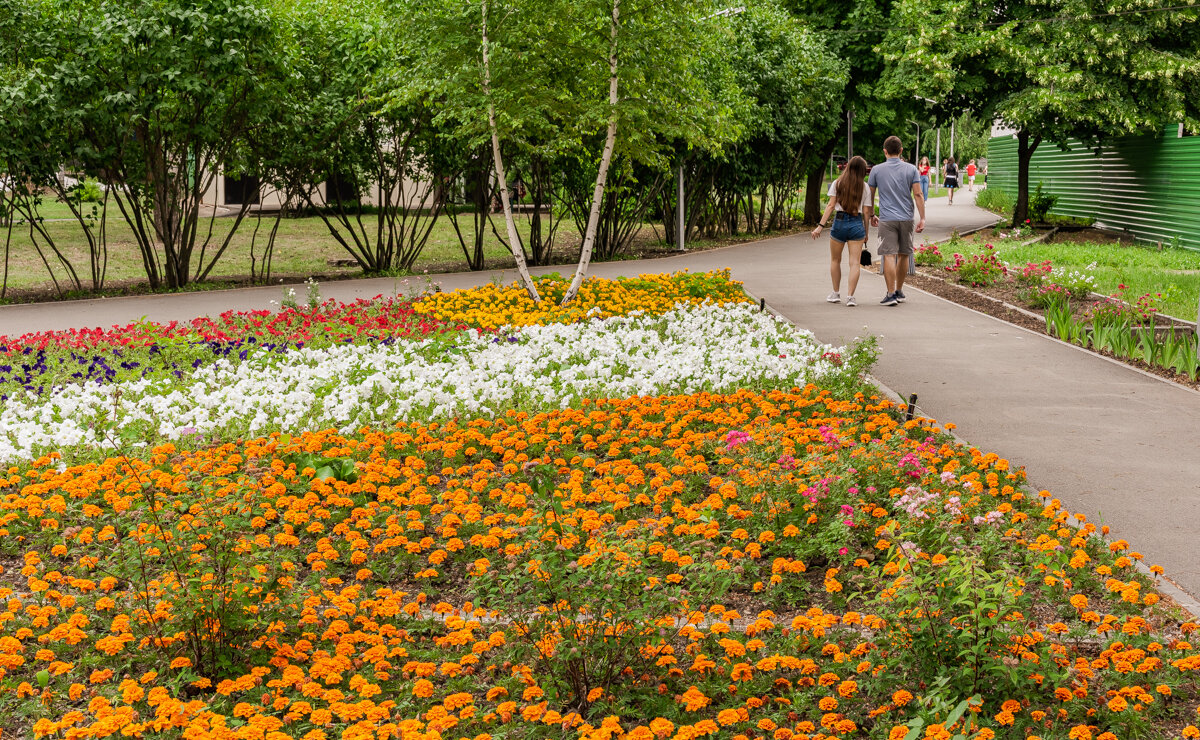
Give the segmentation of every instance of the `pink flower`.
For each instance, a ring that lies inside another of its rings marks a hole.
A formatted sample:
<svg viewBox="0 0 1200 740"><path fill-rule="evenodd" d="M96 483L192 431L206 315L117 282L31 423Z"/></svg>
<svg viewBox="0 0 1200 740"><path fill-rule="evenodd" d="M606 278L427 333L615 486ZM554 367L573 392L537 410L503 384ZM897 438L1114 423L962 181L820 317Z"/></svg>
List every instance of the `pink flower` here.
<svg viewBox="0 0 1200 740"><path fill-rule="evenodd" d="M843 547L839 549L839 555L845 555L849 552L847 547Z"/></svg>

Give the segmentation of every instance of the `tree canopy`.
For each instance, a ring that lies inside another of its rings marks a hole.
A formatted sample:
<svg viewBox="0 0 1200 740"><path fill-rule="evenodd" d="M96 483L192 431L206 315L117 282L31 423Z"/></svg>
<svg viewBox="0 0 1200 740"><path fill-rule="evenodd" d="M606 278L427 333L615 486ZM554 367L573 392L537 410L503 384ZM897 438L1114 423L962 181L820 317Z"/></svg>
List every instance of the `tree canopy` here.
<svg viewBox="0 0 1200 740"><path fill-rule="evenodd" d="M1158 132L1167 124L1181 122L1193 127L1200 118L1200 9L1162 0L1116 4L1094 0L1027 0L999 3L975 0L936 4L914 0L899 0L894 11L891 29L881 49L889 63L887 89L935 98L951 111L977 110L1018 130L1020 180L1013 219L1024 220L1028 199L1028 164L1033 152L1042 141L1064 146L1073 138L1092 144L1120 135Z"/></svg>

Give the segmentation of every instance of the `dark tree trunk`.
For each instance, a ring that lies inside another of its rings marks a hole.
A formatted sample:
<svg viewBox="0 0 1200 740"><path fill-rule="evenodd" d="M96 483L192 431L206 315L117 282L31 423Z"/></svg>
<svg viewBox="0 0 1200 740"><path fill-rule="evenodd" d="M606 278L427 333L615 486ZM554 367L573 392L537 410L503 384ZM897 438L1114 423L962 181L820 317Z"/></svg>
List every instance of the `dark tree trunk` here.
<svg viewBox="0 0 1200 740"><path fill-rule="evenodd" d="M1029 201L1029 170L1032 157L1040 142L1040 137L1031 137L1027 131L1022 130L1018 134L1018 169L1017 196L1012 218L1014 226L1024 223L1029 217L1028 213Z"/></svg>
<svg viewBox="0 0 1200 740"><path fill-rule="evenodd" d="M806 180L804 214L803 220L805 224L816 224L822 216L821 200L822 188L826 166L838 140L832 138L821 150L813 169L809 171Z"/></svg>

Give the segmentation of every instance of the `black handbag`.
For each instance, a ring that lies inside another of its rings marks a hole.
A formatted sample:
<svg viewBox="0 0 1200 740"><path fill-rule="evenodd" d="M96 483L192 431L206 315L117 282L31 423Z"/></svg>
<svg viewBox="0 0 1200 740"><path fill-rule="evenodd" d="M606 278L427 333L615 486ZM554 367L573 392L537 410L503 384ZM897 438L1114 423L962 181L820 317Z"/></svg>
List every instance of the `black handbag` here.
<svg viewBox="0 0 1200 740"><path fill-rule="evenodd" d="M872 255L869 249L864 245L860 255L860 262L861 266L871 266L873 260Z"/></svg>

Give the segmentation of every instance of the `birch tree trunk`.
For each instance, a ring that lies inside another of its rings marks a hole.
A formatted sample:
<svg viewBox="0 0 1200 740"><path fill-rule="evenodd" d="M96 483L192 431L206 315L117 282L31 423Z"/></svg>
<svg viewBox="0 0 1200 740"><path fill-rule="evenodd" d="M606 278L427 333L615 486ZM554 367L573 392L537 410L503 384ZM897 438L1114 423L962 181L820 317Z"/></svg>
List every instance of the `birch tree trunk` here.
<svg viewBox="0 0 1200 740"><path fill-rule="evenodd" d="M600 209L615 143L617 128L616 106L618 101L618 65L617 48L619 12L620 0L613 0L611 24L610 57L610 74L609 95L610 113L606 138L593 195L590 213L579 260L573 280L562 300L562 305L568 304L576 295L589 267L598 225Z"/></svg>
<svg viewBox="0 0 1200 740"><path fill-rule="evenodd" d="M528 269L515 225L501 152L494 104L491 99L490 84L490 63L487 25L488 13L488 0L482 0L482 26L483 84L484 93L488 100L488 120L491 137L494 163L510 246L515 262L520 282L536 305L540 301L540 297ZM535 219L541 214L534 214Z"/></svg>

